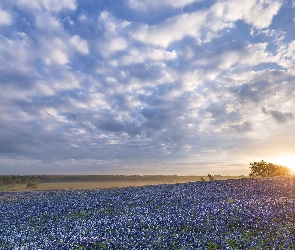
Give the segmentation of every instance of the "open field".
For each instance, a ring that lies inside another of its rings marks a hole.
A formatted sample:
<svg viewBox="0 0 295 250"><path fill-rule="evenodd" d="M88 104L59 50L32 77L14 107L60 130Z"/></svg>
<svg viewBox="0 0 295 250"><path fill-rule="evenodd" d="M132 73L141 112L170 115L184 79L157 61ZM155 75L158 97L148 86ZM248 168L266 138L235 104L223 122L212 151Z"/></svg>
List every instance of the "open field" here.
<svg viewBox="0 0 295 250"><path fill-rule="evenodd" d="M152 185L163 184L159 182L147 181L143 182L139 181L106 181L104 182L63 182L43 183L39 183L37 188L33 190L43 191L56 190L77 190L94 189L115 188L137 186L143 186ZM15 184L6 188L6 191L27 191L30 189L26 188L26 184Z"/></svg>
<svg viewBox="0 0 295 250"><path fill-rule="evenodd" d="M0 249L93 249L205 249L287 249L294 249L295 241L295 220L294 216L295 198L295 177L244 179L204 182L194 182L174 184L106 189L70 190L18 192L0 192Z"/></svg>
<svg viewBox="0 0 295 250"><path fill-rule="evenodd" d="M208 176L203 176L185 177L180 176L180 177L175 176L169 179L167 178L162 180L153 180L151 177L151 180L139 180L135 181L131 180L127 181L120 180L114 181L70 181L60 182L62 181L54 182L42 182L38 183L38 187L34 189L39 191L60 190L78 190L93 189L116 188L126 187L143 186L166 184L184 183L189 182L200 181L202 177L208 182ZM1 191L29 191L26 184L14 184L3 187ZM241 179L241 176L216 176L215 179L216 180Z"/></svg>

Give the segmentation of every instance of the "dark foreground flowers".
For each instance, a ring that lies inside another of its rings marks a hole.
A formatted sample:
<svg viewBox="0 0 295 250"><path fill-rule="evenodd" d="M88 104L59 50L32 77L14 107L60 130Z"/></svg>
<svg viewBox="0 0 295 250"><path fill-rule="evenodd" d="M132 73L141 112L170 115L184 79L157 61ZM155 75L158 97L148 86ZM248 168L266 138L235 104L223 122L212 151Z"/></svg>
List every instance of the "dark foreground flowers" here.
<svg viewBox="0 0 295 250"><path fill-rule="evenodd" d="M0 193L0 249L149 249L292 249L295 244L295 177L286 177L284 178L270 178L234 180L139 187L120 188L100 190L5 193Z"/></svg>

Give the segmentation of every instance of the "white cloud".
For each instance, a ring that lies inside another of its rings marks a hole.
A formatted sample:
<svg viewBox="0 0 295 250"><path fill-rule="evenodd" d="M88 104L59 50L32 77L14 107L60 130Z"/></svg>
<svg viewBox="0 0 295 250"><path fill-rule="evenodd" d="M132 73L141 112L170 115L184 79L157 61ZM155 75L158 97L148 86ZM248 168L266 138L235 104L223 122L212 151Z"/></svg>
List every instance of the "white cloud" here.
<svg viewBox="0 0 295 250"><path fill-rule="evenodd" d="M223 29L227 27L232 27L232 23L224 21L223 18L222 11L220 11L220 7L223 5L217 4L212 6L209 10L203 11L198 11L191 13L187 13L178 15L168 19L158 25L152 26L142 25L136 30L131 34L134 38L143 42L148 43L159 46L166 47L171 43L175 41L183 39L186 36L190 36L195 38L199 43L206 42L210 42L213 37L216 37L218 32ZM206 33L202 30L206 28ZM206 37L202 37L204 32Z"/></svg>
<svg viewBox="0 0 295 250"><path fill-rule="evenodd" d="M114 18L111 14L105 11L100 14L100 15L98 19L99 23L105 30L104 35L98 39L97 40L97 46L99 53L100 53L105 57L107 57L118 51L121 51L126 49L128 45L128 40L126 36L126 29L130 24L129 22L122 20Z"/></svg>
<svg viewBox="0 0 295 250"><path fill-rule="evenodd" d="M257 44L250 44L245 47L240 49L241 50L235 50L227 52L224 53L221 57L222 59L220 65L219 64L220 69L231 69L234 64L238 64L241 66L252 66L257 65L264 62L273 62L274 60L272 56L267 51L267 43L259 43Z"/></svg>
<svg viewBox="0 0 295 250"><path fill-rule="evenodd" d="M173 41L181 40L185 36L189 36L200 37L200 30L207 16L202 12L194 12L196 13L182 14L177 16L166 20L166 21L156 26L141 25L136 31L131 34L135 39L140 41L144 43L147 43L159 46L166 47Z"/></svg>
<svg viewBox="0 0 295 250"><path fill-rule="evenodd" d="M108 34L104 39L100 39L98 42L97 46L98 50L101 55L106 58L111 56L115 53L119 51L122 51L126 49L128 44L127 43L127 42L123 37L117 36L113 34ZM111 64L114 63L113 61Z"/></svg>
<svg viewBox="0 0 295 250"><path fill-rule="evenodd" d="M20 7L28 9L40 10L40 8L41 8L39 3L38 1L26 0L17 0L16 4Z"/></svg>
<svg viewBox="0 0 295 250"><path fill-rule="evenodd" d="M75 10L77 6L76 5L76 0L37 0L39 1L33 0L17 0L17 5L22 7L25 8L37 10L41 10L42 9L48 11L54 12L58 12L62 10L62 9L66 9Z"/></svg>
<svg viewBox="0 0 295 250"><path fill-rule="evenodd" d="M216 37L220 35L217 33L226 28L232 28L235 21L239 20L243 20L258 29L267 28L271 23L273 16L276 15L281 6L281 3L277 1L265 0L251 0L243 2L238 2L235 0L230 0L226 2L218 2L206 10L189 13L181 14L168 19L158 25L150 26L146 24L140 26L135 30L132 33L133 38L142 42L158 46L166 47L171 43L182 39L186 36L194 37L199 43L205 42L206 44Z"/></svg>
<svg viewBox="0 0 295 250"><path fill-rule="evenodd" d="M12 17L10 13L5 11L0 8L0 25L10 25L12 22Z"/></svg>
<svg viewBox="0 0 295 250"><path fill-rule="evenodd" d="M90 94L89 98L87 102L87 106L91 108L97 109L106 108L110 108L108 103L106 99L105 101L105 97L104 94L100 93L93 93L95 94Z"/></svg>
<svg viewBox="0 0 295 250"><path fill-rule="evenodd" d="M57 12L61 11L62 9L66 9L75 10L76 8L76 0L41 0L40 4L43 5L43 8L50 11Z"/></svg>
<svg viewBox="0 0 295 250"><path fill-rule="evenodd" d="M278 12L282 4L280 1L274 0L251 0L239 2L235 0L230 0L224 4L225 10L225 18L230 21L244 20L245 22L254 26L255 28L260 29L267 28L271 23L273 18Z"/></svg>
<svg viewBox="0 0 295 250"><path fill-rule="evenodd" d="M74 73L70 72L63 72L63 74L58 78L60 79L55 79L52 85L56 91L63 91L77 89L80 87L80 82L78 77Z"/></svg>
<svg viewBox="0 0 295 250"><path fill-rule="evenodd" d="M103 11L100 15L98 19L99 23L104 27L107 33L111 33L116 34L126 30L124 29L130 25L130 22L129 22L122 20L117 19L109 13L107 11Z"/></svg>
<svg viewBox="0 0 295 250"><path fill-rule="evenodd" d="M33 92L31 91L32 94L38 96L38 95L45 96L51 96L55 94L55 93L51 87L51 85L50 87L46 81L39 81L41 82L36 82L35 87L35 91Z"/></svg>
<svg viewBox="0 0 295 250"><path fill-rule="evenodd" d="M167 60L173 60L177 58L177 55L175 51L168 51L161 49L156 49L148 47L149 48L142 49L144 48L138 49L132 49L126 57L125 55L122 59L122 63L125 65L137 63L142 63L148 60L158 61L162 60L166 61Z"/></svg>
<svg viewBox="0 0 295 250"><path fill-rule="evenodd" d="M78 51L83 54L88 54L89 52L89 48L87 43L88 42L82 39L77 35L74 35L74 36L70 38L70 42L77 50Z"/></svg>
<svg viewBox="0 0 295 250"><path fill-rule="evenodd" d="M38 29L43 30L47 32L57 30L61 30L61 28L59 20L55 17L48 13L44 12L39 12L35 15L36 25Z"/></svg>
<svg viewBox="0 0 295 250"><path fill-rule="evenodd" d="M59 38L53 38L50 40L43 40L42 45L42 50L45 64L49 65L54 64L64 65L68 63L69 62L68 55L68 48L65 42Z"/></svg>
<svg viewBox="0 0 295 250"><path fill-rule="evenodd" d="M164 8L165 7L169 7L178 8L183 7L194 2L198 2L201 0L177 0L179 1L171 0L160 0L162 1L154 0L129 0L128 3L131 8L137 10L142 11L146 11Z"/></svg>
<svg viewBox="0 0 295 250"><path fill-rule="evenodd" d="M117 38L112 39L107 46L107 47L109 51L110 52L114 52L118 51L123 50L127 47L127 43L125 39L121 37L117 37Z"/></svg>
<svg viewBox="0 0 295 250"><path fill-rule="evenodd" d="M2 64L2 69L3 67L7 68L12 67L17 67L17 69L19 69L28 68L28 64L32 58L34 56L29 52L28 48L31 48L31 42L29 38L24 34L20 34L21 39L16 40L12 40L7 38L3 36L0 36L0 60L7 63Z"/></svg>
<svg viewBox="0 0 295 250"><path fill-rule="evenodd" d="M52 57L46 59L46 62L49 63L49 64L54 62L55 63L63 65L67 63L68 63L68 58L66 53L60 49L53 49L50 56Z"/></svg>
<svg viewBox="0 0 295 250"><path fill-rule="evenodd" d="M276 56L281 66L288 68L290 67L294 67L295 63L295 40L294 40L289 43L281 45L278 50L277 56Z"/></svg>
<svg viewBox="0 0 295 250"><path fill-rule="evenodd" d="M82 14L81 13L78 17L78 20L82 22L83 22L87 19L86 15Z"/></svg>

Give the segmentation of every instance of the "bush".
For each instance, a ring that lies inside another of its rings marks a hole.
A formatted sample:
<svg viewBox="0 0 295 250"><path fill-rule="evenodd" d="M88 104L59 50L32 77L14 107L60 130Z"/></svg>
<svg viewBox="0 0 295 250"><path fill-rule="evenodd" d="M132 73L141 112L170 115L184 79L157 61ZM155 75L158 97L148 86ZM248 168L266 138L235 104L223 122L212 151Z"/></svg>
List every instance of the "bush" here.
<svg viewBox="0 0 295 250"><path fill-rule="evenodd" d="M215 179L214 175L208 174L209 180L211 181L215 181Z"/></svg>
<svg viewBox="0 0 295 250"><path fill-rule="evenodd" d="M251 171L249 175L251 177L266 177L283 176L287 176L291 175L290 169L284 166L278 165L271 163L266 163L266 162L262 160L263 161L250 163L250 167Z"/></svg>
<svg viewBox="0 0 295 250"><path fill-rule="evenodd" d="M34 182L30 182L32 181L28 182L26 188L31 189L37 189L38 187L38 183Z"/></svg>

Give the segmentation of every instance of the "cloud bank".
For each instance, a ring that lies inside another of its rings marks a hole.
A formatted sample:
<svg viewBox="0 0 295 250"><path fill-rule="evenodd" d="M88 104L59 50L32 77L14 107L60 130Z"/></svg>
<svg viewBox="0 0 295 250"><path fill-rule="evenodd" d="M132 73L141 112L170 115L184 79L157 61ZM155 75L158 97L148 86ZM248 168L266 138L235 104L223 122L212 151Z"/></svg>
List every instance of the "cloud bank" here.
<svg viewBox="0 0 295 250"><path fill-rule="evenodd" d="M184 0L180 1L142 1L132 0L120 1L86 2L78 0L49 1L5 0L0 3L0 88L2 95L0 102L0 173L5 174L56 173L141 174L247 174L249 162L283 153L276 145L283 145L284 153L293 154L295 149L292 142L295 138L294 128L295 76L294 60L295 46L294 27L294 5L292 1L258 0L239 2L235 0L219 1Z"/></svg>

